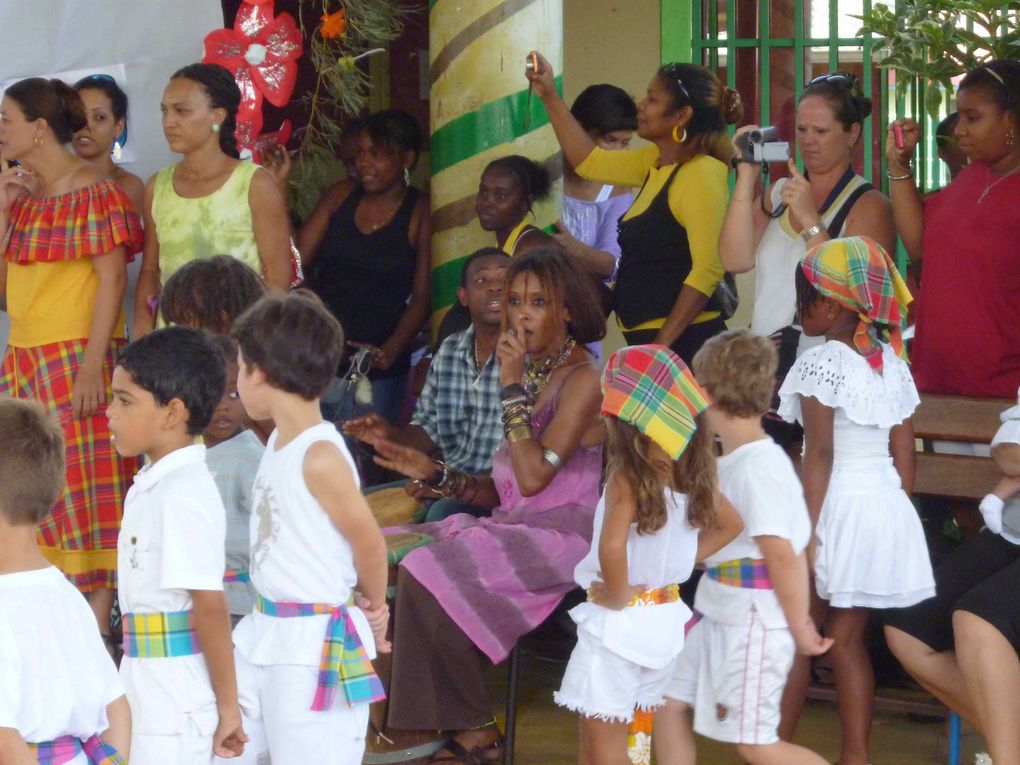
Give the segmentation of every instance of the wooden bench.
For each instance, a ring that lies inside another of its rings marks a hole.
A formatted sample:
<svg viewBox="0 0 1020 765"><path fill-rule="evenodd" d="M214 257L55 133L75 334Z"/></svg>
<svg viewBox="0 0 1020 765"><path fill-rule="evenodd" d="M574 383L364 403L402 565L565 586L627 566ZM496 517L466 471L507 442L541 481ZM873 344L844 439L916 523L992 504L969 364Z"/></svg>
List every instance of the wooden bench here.
<svg viewBox="0 0 1020 765"><path fill-rule="evenodd" d="M994 487L999 478L999 471L989 457L969 456L934 453L932 441L945 441L963 443L989 444L1000 424L999 415L1016 402L996 398L978 399L956 396L924 394L913 418L915 435L923 444L917 455L917 467L914 491L914 496L942 498L955 501L978 501Z"/></svg>
<svg viewBox="0 0 1020 765"><path fill-rule="evenodd" d="M990 457L943 454L934 452L933 441L943 441L974 444L990 444L1000 424L999 414L1015 403L1007 399L981 399L956 396L926 394L921 396L921 402L913 417L914 432L921 445L917 457L914 496L946 499L951 502L978 503L995 485L999 478L999 471ZM962 728L960 719L955 713L950 715L948 723L947 750L949 765L959 765Z"/></svg>

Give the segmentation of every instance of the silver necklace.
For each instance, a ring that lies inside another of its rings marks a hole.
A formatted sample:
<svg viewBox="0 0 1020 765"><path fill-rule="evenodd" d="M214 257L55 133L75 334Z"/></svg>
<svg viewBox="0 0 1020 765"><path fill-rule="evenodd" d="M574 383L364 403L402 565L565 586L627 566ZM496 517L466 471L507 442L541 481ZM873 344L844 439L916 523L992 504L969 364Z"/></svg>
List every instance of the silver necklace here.
<svg viewBox="0 0 1020 765"><path fill-rule="evenodd" d="M989 166L987 169L986 184L984 190L977 199L977 203L981 204L990 191L994 186L1007 178L1020 169L1020 165L1018 165L1011 170L998 178L994 181L991 181L991 170Z"/></svg>

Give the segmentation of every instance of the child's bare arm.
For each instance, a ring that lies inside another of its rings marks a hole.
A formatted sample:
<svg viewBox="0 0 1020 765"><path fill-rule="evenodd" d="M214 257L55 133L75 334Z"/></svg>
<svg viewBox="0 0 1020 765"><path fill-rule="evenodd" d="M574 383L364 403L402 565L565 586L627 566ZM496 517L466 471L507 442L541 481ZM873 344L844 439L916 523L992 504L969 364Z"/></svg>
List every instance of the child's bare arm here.
<svg viewBox="0 0 1020 765"><path fill-rule="evenodd" d="M14 728L0 727L0 765L38 765L38 761L21 736L20 732Z"/></svg>
<svg viewBox="0 0 1020 765"><path fill-rule="evenodd" d="M630 526L634 521L637 509L633 491L629 481L620 473L614 472L607 482L606 491L605 510L598 548L600 571L603 586L593 592L593 601L609 609L618 610L626 606L633 595L645 589L644 585L631 587L629 581L627 548Z"/></svg>
<svg viewBox="0 0 1020 765"><path fill-rule="evenodd" d="M698 536L698 546L696 559L699 563L724 547L741 533L744 526L743 521L734 507L724 495L717 493L716 504L716 524L711 527L701 529Z"/></svg>
<svg viewBox="0 0 1020 765"><path fill-rule="evenodd" d="M801 477L806 502L811 519L812 536L817 525L827 491L832 469L834 452L833 441L834 410L814 398L801 396L801 400L805 445ZM812 542L808 559L809 566L812 565L814 543Z"/></svg>
<svg viewBox="0 0 1020 765"><path fill-rule="evenodd" d="M385 540L378 525L356 483L353 472L337 448L332 444L322 441L313 444L306 453L303 465L303 475L310 492L322 506L335 526L352 547L360 592L369 601L371 610L384 609L387 579L387 552ZM373 629L379 650L385 649L383 637Z"/></svg>
<svg viewBox="0 0 1020 765"><path fill-rule="evenodd" d="M247 738L242 728L235 671L229 614L224 593L217 590L191 590L196 633L205 659L217 704L219 723L214 734L213 745L214 754L228 758L239 755Z"/></svg>
<svg viewBox="0 0 1020 765"><path fill-rule="evenodd" d="M809 581L805 554L796 555L788 539L776 536L764 535L753 537L764 555L770 579L800 653L811 656L823 653L831 646L832 640L822 638L810 616L809 609Z"/></svg>
<svg viewBox="0 0 1020 765"><path fill-rule="evenodd" d="M130 762L131 720L130 708L126 696L121 696L109 704L106 709L109 726L100 736L103 741L116 749L126 762Z"/></svg>
<svg viewBox="0 0 1020 765"><path fill-rule="evenodd" d="M890 430L890 451L894 465L900 477L903 490L908 494L912 493L914 484L916 468L916 450L914 432L911 419L908 418Z"/></svg>

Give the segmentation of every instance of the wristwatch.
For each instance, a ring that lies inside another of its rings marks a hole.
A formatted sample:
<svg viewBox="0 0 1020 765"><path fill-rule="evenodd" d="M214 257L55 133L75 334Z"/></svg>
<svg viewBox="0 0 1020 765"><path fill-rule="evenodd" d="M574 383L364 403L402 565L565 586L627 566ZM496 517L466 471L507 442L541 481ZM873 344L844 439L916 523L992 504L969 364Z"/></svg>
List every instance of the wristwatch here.
<svg viewBox="0 0 1020 765"><path fill-rule="evenodd" d="M807 242L817 235L825 230L821 224L815 224L801 232L800 237L806 242Z"/></svg>

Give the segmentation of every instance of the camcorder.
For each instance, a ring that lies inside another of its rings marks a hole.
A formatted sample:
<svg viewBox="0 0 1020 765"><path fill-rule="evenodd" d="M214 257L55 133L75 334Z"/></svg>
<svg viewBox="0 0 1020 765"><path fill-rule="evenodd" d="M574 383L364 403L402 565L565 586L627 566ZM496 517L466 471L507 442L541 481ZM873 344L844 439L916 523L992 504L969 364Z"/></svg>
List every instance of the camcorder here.
<svg viewBox="0 0 1020 765"><path fill-rule="evenodd" d="M736 162L744 162L760 164L775 162L786 162L790 159L789 142L779 140L778 129L772 125L748 131L738 136L735 143L739 154L734 158Z"/></svg>

